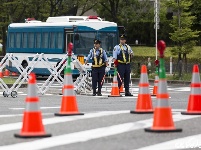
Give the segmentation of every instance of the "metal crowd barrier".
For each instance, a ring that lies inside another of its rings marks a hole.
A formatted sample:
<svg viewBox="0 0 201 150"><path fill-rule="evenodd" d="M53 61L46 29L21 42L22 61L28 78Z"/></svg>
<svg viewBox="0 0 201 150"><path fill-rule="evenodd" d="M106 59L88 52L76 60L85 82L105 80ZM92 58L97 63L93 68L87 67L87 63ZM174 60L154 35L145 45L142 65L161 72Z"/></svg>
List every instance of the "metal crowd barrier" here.
<svg viewBox="0 0 201 150"><path fill-rule="evenodd" d="M23 67L13 54L8 54L4 56L0 63L0 72L2 72L5 67L8 66L9 62L13 64L14 67L18 70L20 75L19 76L10 88L5 83L0 77L0 86L4 91L3 90L3 95L4 97L8 97L10 95L15 98L16 96L17 98L17 92L19 88L24 82L28 82L28 76L32 71L35 67L36 65L39 61L44 64L51 74L45 82L40 86L37 85L37 88L40 93L43 94L48 91L49 87L52 85L55 80L62 86L63 84L63 79L60 74L63 69L64 69L65 65L62 64L64 64L67 57L67 55L64 56L59 64L55 67L52 66L48 60L48 58L43 54L38 54L34 55L32 60L25 69Z"/></svg>
<svg viewBox="0 0 201 150"><path fill-rule="evenodd" d="M36 54L33 56L29 56L34 58L31 60L26 68L23 68L23 67L16 57L12 54L8 54L4 56L0 63L0 72L1 72L10 64L8 63L12 63L14 67L18 70L19 74L18 78L16 80L10 88L5 83L0 77L0 86L3 90L3 96L7 98L10 94L13 98L17 97L17 92L19 88L23 83L28 82L28 75L32 72L35 67L37 63L41 63L48 69L51 74L50 75L44 83L40 86L37 83L37 88L39 93L44 94L46 93L55 81L57 81L62 87L63 85L64 78L61 76L61 72L67 64L67 54L62 58L59 64L55 67L49 62L47 57L42 53L43 54ZM80 62L74 54L72 57L72 62L77 69L79 70L80 74L79 76L74 83L74 89L77 94L85 93L85 94L92 90L92 85L91 70L87 70Z"/></svg>

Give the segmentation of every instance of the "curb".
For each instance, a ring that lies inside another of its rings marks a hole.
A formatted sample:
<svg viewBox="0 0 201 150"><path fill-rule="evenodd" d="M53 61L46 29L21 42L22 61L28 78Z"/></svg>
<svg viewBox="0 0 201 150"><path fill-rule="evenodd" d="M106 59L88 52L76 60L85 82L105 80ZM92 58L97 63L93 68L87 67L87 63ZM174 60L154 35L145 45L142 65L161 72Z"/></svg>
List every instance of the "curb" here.
<svg viewBox="0 0 201 150"><path fill-rule="evenodd" d="M27 88L27 84L21 84L22 85L18 88ZM12 84L5 84L9 87L7 88L10 88L14 85ZM20 84L15 84L17 85L14 87L16 87Z"/></svg>
<svg viewBox="0 0 201 150"><path fill-rule="evenodd" d="M174 84L185 85L189 85L192 83L188 81L172 80L167 80L168 85L169 84ZM140 80L140 78L132 78L131 81L134 82L139 82ZM113 79L111 78L105 78L105 80L109 80L107 81L112 82ZM155 80L153 79L149 79L150 84L151 83L154 83Z"/></svg>

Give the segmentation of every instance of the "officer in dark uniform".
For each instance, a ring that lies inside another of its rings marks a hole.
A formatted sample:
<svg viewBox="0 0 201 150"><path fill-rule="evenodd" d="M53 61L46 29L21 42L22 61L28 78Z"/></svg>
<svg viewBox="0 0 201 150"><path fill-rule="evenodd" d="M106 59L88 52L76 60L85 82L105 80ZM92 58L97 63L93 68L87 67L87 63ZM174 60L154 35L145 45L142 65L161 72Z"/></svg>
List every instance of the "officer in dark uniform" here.
<svg viewBox="0 0 201 150"><path fill-rule="evenodd" d="M107 65L108 67L108 63L107 56L105 50L104 50L100 47L101 41L96 39L94 41L94 48L90 50L88 57L86 59L85 64L87 64L89 59L92 59L92 82L93 96L95 96L96 94L97 82L98 84L98 91L97 95L99 96L102 96L101 91L102 85L101 83L105 74L105 69Z"/></svg>
<svg viewBox="0 0 201 150"><path fill-rule="evenodd" d="M113 55L113 61L117 68L118 74L119 74L117 80L118 78L118 86L120 90L120 88L122 84L122 82L124 82L125 94L125 96L133 96L129 91L130 74L131 72L130 65L131 59L133 55L133 52L131 48L127 43L126 45L126 37L123 33L123 35L120 35L120 44L115 46L114 48Z"/></svg>

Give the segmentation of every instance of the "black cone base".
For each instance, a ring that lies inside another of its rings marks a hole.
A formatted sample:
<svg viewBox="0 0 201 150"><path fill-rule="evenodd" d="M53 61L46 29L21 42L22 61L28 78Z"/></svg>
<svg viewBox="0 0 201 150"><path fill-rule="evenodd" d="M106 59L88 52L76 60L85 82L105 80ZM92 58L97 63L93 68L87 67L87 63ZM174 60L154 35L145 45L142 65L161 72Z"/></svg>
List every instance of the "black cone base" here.
<svg viewBox="0 0 201 150"><path fill-rule="evenodd" d="M84 113L65 113L67 114L63 113L56 113L53 115L58 116L71 116L80 115L84 115Z"/></svg>
<svg viewBox="0 0 201 150"><path fill-rule="evenodd" d="M135 114L151 114L155 111L130 111L130 113Z"/></svg>
<svg viewBox="0 0 201 150"><path fill-rule="evenodd" d="M182 115L201 115L201 112L193 112L195 113L191 112L181 112Z"/></svg>
<svg viewBox="0 0 201 150"><path fill-rule="evenodd" d="M108 97L122 97L122 95L116 96L108 95Z"/></svg>
<svg viewBox="0 0 201 150"><path fill-rule="evenodd" d="M51 134L37 135L24 135L18 134L14 134L14 137L21 138L40 138L51 137L52 135Z"/></svg>
<svg viewBox="0 0 201 150"><path fill-rule="evenodd" d="M156 129L148 128L143 129L147 132L154 132L159 133L172 132L182 132L182 129L165 129L167 130L163 129L165 130L161 129Z"/></svg>

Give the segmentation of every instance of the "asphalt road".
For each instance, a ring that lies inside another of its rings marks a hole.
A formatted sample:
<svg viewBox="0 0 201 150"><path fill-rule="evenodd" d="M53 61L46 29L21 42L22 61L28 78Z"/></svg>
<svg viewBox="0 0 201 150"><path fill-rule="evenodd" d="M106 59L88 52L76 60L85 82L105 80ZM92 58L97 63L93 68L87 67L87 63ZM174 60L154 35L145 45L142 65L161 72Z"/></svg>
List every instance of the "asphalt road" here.
<svg viewBox="0 0 201 150"><path fill-rule="evenodd" d="M44 126L46 132L52 134L52 137L46 138L39 138L23 139L14 137L14 133L20 133L22 126L22 119L26 104L25 101L27 90L27 88L20 88L18 91L18 96L15 98L2 96L3 89L0 89L0 98L1 102L0 109L0 150L13 149L17 150L32 149L65 150L126 150L143 149L152 150L173 149L190 149L192 148L197 149L201 148L201 125L200 127L201 118L199 115L193 116L185 115L181 115L180 111L186 111L190 89L189 85L177 84L168 85L168 92L170 96L169 100L175 127L183 130L182 132L168 133L153 133L145 132L144 129L153 125L153 114L130 114L130 110L135 110L137 96L139 87L138 87L137 83L132 84L131 92L135 95L132 97L127 97L123 96L118 98L108 97L110 90L109 85L103 87L103 96L90 96L89 92L85 95L76 95L78 108L85 115L77 116L70 116L60 117L54 116L54 113L58 113L60 109L62 96L61 93L61 86L56 83L43 95L42 94L38 94L40 101L40 109L42 113ZM152 97L153 108L156 105L156 97ZM152 93L153 84L150 84L150 90ZM38 84L42 83L44 81L39 81Z"/></svg>

